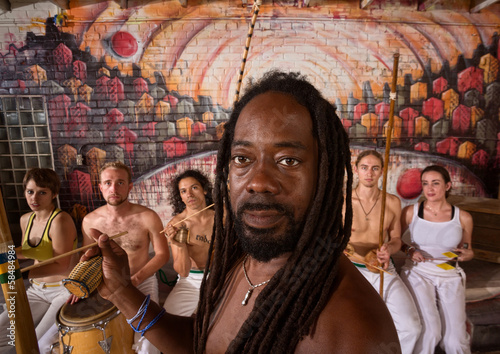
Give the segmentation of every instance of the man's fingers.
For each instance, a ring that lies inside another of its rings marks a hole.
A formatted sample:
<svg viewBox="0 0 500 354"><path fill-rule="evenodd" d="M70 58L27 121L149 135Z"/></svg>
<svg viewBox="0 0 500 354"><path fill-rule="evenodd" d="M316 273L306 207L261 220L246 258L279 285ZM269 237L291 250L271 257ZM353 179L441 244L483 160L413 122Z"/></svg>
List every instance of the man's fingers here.
<svg viewBox="0 0 500 354"><path fill-rule="evenodd" d="M80 262L86 261L100 254L100 251L98 247L92 247L85 252L80 259Z"/></svg>
<svg viewBox="0 0 500 354"><path fill-rule="evenodd" d="M90 228L89 230L89 234L93 239L97 241L100 235L103 234L102 232L94 228Z"/></svg>

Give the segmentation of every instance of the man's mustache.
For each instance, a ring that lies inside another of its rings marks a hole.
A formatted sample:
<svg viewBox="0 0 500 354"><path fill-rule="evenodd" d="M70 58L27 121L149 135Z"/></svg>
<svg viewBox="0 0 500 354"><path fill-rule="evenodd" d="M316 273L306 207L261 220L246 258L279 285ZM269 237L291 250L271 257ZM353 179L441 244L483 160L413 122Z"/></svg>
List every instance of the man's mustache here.
<svg viewBox="0 0 500 354"><path fill-rule="evenodd" d="M247 202L243 204L238 208L238 214L240 214L244 212L245 211L261 211L274 210L280 213L285 214L289 214L293 212L289 208L282 204L278 203L269 203L251 202Z"/></svg>

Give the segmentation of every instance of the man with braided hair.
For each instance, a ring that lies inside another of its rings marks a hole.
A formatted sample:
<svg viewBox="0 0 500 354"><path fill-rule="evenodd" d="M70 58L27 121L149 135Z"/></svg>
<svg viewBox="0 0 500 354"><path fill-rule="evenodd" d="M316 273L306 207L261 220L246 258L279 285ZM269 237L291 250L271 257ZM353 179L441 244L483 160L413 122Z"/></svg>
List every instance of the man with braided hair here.
<svg viewBox="0 0 500 354"><path fill-rule="evenodd" d="M231 353L400 353L397 335L389 313L379 296L342 253L349 239L352 220L351 190L352 176L348 139L332 105L328 103L314 87L298 74L271 72L249 89L235 106L221 141L218 155L214 190L215 210L215 225L207 268L201 289L200 302L195 319L162 314L158 305L149 302L129 283L124 252L103 234L98 241L104 258L103 265L104 282L100 287L101 295L115 303L135 327L164 352ZM342 217L344 173L347 177L346 218ZM96 253L95 249L87 252L86 257Z"/></svg>

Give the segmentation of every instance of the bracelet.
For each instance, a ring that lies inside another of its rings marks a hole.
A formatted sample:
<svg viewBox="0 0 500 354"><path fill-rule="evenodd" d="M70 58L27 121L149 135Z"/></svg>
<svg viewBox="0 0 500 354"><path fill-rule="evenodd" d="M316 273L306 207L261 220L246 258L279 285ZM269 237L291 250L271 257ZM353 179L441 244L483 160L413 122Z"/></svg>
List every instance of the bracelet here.
<svg viewBox="0 0 500 354"><path fill-rule="evenodd" d="M140 332L139 328L142 322L147 311L148 306L150 302L150 295L147 295L136 315L132 318L126 320L127 322L135 332ZM142 316L139 322L135 328L132 324L133 320L134 322L141 314Z"/></svg>
<svg viewBox="0 0 500 354"><path fill-rule="evenodd" d="M417 249L413 246L409 246L405 243L403 243L401 247L401 250L407 255L409 255L409 253L412 249L413 250Z"/></svg>
<svg viewBox="0 0 500 354"><path fill-rule="evenodd" d="M150 329L165 313L166 311L164 307L157 316L142 330L137 332L141 333L141 337L143 337L146 331Z"/></svg>

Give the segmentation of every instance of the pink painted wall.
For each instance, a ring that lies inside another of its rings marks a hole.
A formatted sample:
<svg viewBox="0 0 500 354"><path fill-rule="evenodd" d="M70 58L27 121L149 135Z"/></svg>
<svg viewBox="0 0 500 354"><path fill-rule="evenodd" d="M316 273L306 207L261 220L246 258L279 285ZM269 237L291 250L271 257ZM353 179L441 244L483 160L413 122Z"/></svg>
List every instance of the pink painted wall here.
<svg viewBox="0 0 500 354"><path fill-rule="evenodd" d="M227 120L233 99L251 15L251 6L241 7L241 1L189 1L189 6L183 8L178 1L129 2L129 9L121 9L117 1L78 6L78 1L71 1L71 10L64 12L65 21L44 25L57 11L50 3L34 5L38 12L18 9L0 16L5 21L12 21L13 27L0 33L3 37L0 66L1 94L41 94L46 98L52 136L56 168L65 182L73 187L60 199L68 208L77 200L89 210L102 203L96 187L97 168L106 160L121 159L131 167L139 184L132 193L134 200L160 210L167 217L165 186L171 172L191 166L191 160L208 172L213 172L213 159L195 156L217 149L218 126ZM388 191L398 194L406 204L415 198L398 188L398 181L410 169L440 162L451 170L457 192L472 196L497 197L500 166L500 99L499 60L500 3L474 14L454 3L454 10L442 5L420 12L410 1L376 1L366 9L359 9L359 1L311 1L309 7L293 6L293 2L264 3L259 13L244 74L244 83L273 68L298 71L306 75L338 109L338 113L352 139L353 151L376 147L383 150L394 54L399 52L398 85L395 114L396 125ZM85 166L77 166L74 154L84 154Z"/></svg>

